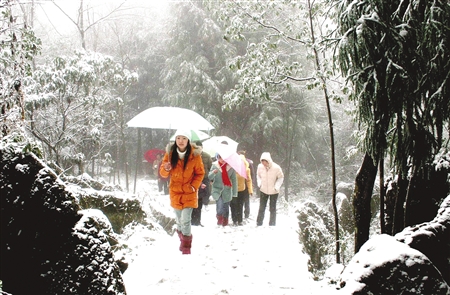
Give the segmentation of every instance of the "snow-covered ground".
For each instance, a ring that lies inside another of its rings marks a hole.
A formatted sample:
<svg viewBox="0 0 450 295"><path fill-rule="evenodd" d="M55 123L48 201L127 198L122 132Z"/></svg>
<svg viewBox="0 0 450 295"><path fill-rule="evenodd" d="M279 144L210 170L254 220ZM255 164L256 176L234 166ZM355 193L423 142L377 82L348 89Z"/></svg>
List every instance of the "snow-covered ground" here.
<svg viewBox="0 0 450 295"><path fill-rule="evenodd" d="M169 235L161 228L150 230L144 227L134 227L128 234L125 242L129 247L127 258L129 266L123 277L128 295L156 294L269 294L273 295L282 294L331 294L338 291L322 283L314 281L307 269L307 256L302 251L302 247L298 240L298 226L294 210L286 206L279 208L276 227L268 227L268 208L263 226L257 228L255 221L260 200L252 197L250 218L240 227L228 226L224 228L216 226L215 204L208 205L202 212L202 227L192 226L193 239L191 255L182 255L178 248L179 240L177 235ZM173 212L169 205L169 197L158 192L155 180L147 179L138 182L136 195L140 198L146 211L150 214L150 205L169 216L173 216Z"/></svg>

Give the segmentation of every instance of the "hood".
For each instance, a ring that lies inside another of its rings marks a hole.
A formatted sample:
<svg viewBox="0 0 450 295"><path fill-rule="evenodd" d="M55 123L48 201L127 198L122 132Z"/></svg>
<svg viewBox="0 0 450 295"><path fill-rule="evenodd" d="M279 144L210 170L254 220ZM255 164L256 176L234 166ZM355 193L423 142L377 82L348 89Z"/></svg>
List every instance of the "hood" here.
<svg viewBox="0 0 450 295"><path fill-rule="evenodd" d="M260 158L260 162L261 160L265 160L268 161L270 165L271 165L273 161L272 160L271 156L269 152L263 152Z"/></svg>

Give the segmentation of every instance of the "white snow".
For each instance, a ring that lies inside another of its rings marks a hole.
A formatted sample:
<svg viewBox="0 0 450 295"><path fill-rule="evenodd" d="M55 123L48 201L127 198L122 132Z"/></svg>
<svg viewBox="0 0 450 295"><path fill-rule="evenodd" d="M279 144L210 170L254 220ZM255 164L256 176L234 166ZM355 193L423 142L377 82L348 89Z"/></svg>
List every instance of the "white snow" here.
<svg viewBox="0 0 450 295"><path fill-rule="evenodd" d="M293 208L278 206L277 223L275 227L268 227L269 213L267 209L263 227L256 227L256 217L260 199L253 197L251 201L251 216L241 227L228 226L224 228L216 225L215 204L209 204L202 212L202 223L204 227L192 227L193 241L190 255L182 255L178 248L180 243L177 235L168 235L159 224L155 230L142 226L130 227L122 236L129 248L124 254L129 265L123 276L128 295L156 294L267 294L275 295L302 294L332 294L337 291L331 286L313 280L307 269L308 256L302 252L302 247L298 239L298 223ZM155 180L148 179L138 181L136 193L143 203L144 210L151 216L150 205L167 216L175 215L169 205L169 196L158 192Z"/></svg>

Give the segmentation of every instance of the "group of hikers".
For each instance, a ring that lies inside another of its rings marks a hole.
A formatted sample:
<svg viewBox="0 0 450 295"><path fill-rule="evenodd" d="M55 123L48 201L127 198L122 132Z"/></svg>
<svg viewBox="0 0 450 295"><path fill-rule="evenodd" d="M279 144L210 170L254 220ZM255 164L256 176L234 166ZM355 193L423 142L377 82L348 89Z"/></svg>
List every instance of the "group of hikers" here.
<svg viewBox="0 0 450 295"><path fill-rule="evenodd" d="M279 165L274 163L269 152L263 152L255 173L252 173L252 161L245 157L245 151L238 152L245 167L246 175L239 175L218 152L213 158L208 154L204 152L200 141L191 144L191 131L178 129L175 134L175 140L167 146L165 154L156 164L159 191L164 190L165 194L169 193L171 207L175 208L176 230L180 240L180 251L184 254L191 254L192 237L191 225L201 226L201 213L203 205L207 205L211 196L215 200L216 206L217 225L225 227L229 225L230 209L232 225L243 226L243 219L249 217L250 211L250 197L253 193L253 180L255 176L259 192L259 209L256 221L256 226L261 226L263 223L267 202L269 202L269 226L276 226L276 204L279 192L284 179L283 171Z"/></svg>

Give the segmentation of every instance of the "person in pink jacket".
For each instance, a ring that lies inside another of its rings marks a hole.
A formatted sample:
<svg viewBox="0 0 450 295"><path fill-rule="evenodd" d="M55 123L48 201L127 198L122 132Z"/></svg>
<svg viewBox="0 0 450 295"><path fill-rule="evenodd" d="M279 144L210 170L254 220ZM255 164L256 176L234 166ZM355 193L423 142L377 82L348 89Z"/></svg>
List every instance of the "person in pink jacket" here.
<svg viewBox="0 0 450 295"><path fill-rule="evenodd" d="M260 194L260 203L259 210L257 218L257 226L261 226L263 223L267 202L270 198L269 205L269 209L270 215L269 222L269 226L276 226L276 204L280 189L284 179L284 175L281 168L278 164L274 163L269 152L263 152L260 158L260 163L257 168L257 184L259 188Z"/></svg>

